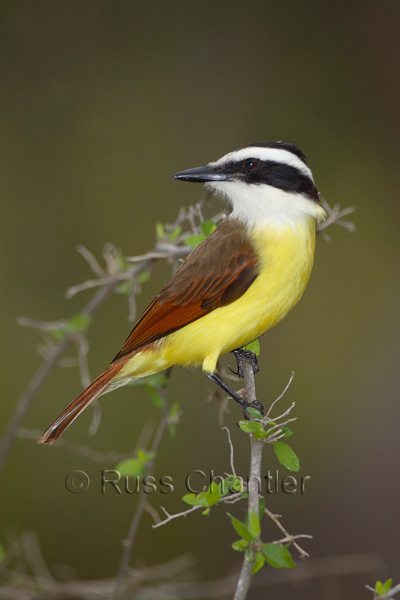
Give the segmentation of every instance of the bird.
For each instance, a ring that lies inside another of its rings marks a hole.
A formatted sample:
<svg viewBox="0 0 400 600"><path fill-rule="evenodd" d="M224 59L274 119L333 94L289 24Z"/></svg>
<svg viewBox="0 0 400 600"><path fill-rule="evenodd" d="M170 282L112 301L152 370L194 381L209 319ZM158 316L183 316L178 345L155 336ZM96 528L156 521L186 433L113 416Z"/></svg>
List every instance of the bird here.
<svg viewBox="0 0 400 600"><path fill-rule="evenodd" d="M133 381L162 371L174 365L187 366L200 366L207 376L227 391L231 391L217 371L217 361L220 356L247 344L281 321L300 299L308 283L314 260L316 226L325 220L327 215L320 201L312 172L302 151L294 143L280 142L254 143L230 152L215 161L205 165L176 173L173 179L204 184L207 190L222 198L231 209L228 215L209 236L188 255L174 275L139 318L122 347L107 369L91 382L85 390L76 397L40 437L38 444L53 444L82 412L90 404L101 395ZM240 402L238 395L232 394Z"/></svg>

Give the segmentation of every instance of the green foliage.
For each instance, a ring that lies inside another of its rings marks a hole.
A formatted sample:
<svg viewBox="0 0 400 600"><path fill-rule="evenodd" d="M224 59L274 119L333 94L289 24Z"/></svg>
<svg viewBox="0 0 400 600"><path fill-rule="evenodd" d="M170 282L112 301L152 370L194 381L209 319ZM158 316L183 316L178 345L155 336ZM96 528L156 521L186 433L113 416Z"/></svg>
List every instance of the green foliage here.
<svg viewBox="0 0 400 600"><path fill-rule="evenodd" d="M262 420L263 417L261 413L256 409L252 407L250 407L246 409L249 415L258 420Z"/></svg>
<svg viewBox="0 0 400 600"><path fill-rule="evenodd" d="M146 270L144 270L138 274L136 278L137 282L140 284L146 283L149 280L151 276L151 272Z"/></svg>
<svg viewBox="0 0 400 600"><path fill-rule="evenodd" d="M252 533L250 530L246 525L246 524L240 521L234 517L229 513L227 513L231 520L233 526L236 532L243 539L240 541L250 542L257 541L259 535L254 535L254 527Z"/></svg>
<svg viewBox="0 0 400 600"><path fill-rule="evenodd" d="M286 546L282 546L278 544L274 543L263 544L263 552L266 562L271 566L275 568L292 568L297 567L293 560L289 551Z"/></svg>
<svg viewBox="0 0 400 600"><path fill-rule="evenodd" d="M218 503L221 497L219 486L215 482L211 482L209 488L205 491L201 492L197 494L192 493L184 495L182 498L183 501L192 506L201 506L205 508L202 514L205 515L210 515L210 507Z"/></svg>
<svg viewBox="0 0 400 600"><path fill-rule="evenodd" d="M378 595L383 595L389 592L392 586L392 579L388 579L383 584L380 580L375 583L375 589Z"/></svg>
<svg viewBox="0 0 400 600"><path fill-rule="evenodd" d="M252 421L240 420L238 423L239 427L246 433L253 433L255 438L256 439L267 438L269 434L265 430L261 423L257 421Z"/></svg>
<svg viewBox="0 0 400 600"><path fill-rule="evenodd" d="M192 248L196 247L208 237L216 228L215 223L211 220L207 220L202 222L201 226L202 234L195 234L190 236L184 240L184 244Z"/></svg>
<svg viewBox="0 0 400 600"><path fill-rule="evenodd" d="M220 483L212 482L211 483L207 490L200 492L196 494L192 493L187 494L182 497L182 500L186 503L192 506L203 506L206 510L201 514L210 515L210 507L218 503L225 496L232 493L241 492L242 490L242 483L240 479L232 475L230 475L222 480Z"/></svg>
<svg viewBox="0 0 400 600"><path fill-rule="evenodd" d="M234 517L231 514L227 513L235 530L241 538L232 543L232 548L237 551L245 552L246 561L254 562L252 573L254 574L262 568L266 562L271 566L275 568L292 568L296 566L287 547L274 543L270 543L262 544L260 540L261 527L260 526L260 517L264 509L264 504L258 515L253 509L249 516L247 525Z"/></svg>
<svg viewBox="0 0 400 600"><path fill-rule="evenodd" d="M299 459L290 446L283 442L278 441L273 445L276 456L281 464L286 468L291 471L295 472L299 471L300 467Z"/></svg>
<svg viewBox="0 0 400 600"><path fill-rule="evenodd" d="M124 460L119 463L116 468L122 476L129 476L133 477L140 476L144 475L148 463L152 461L155 457L154 453L150 452L146 452L142 450L138 450L136 453L136 457Z"/></svg>
<svg viewBox="0 0 400 600"><path fill-rule="evenodd" d="M245 350L249 351L253 353L257 356L260 354L260 345L259 340L257 337L256 339L252 341L246 345L242 347Z"/></svg>
<svg viewBox="0 0 400 600"><path fill-rule="evenodd" d="M64 324L61 327L50 330L51 335L58 341L60 341L70 334L77 333L84 331L89 325L91 321L91 317L87 315L82 314L78 314L73 316Z"/></svg>
<svg viewBox="0 0 400 600"><path fill-rule="evenodd" d="M169 237L169 241L174 242L177 237L179 236L182 231L182 227L179 225L170 233Z"/></svg>
<svg viewBox="0 0 400 600"><path fill-rule="evenodd" d="M155 226L157 239L158 238L161 239L165 238L166 234L164 225L160 222L156 222Z"/></svg>

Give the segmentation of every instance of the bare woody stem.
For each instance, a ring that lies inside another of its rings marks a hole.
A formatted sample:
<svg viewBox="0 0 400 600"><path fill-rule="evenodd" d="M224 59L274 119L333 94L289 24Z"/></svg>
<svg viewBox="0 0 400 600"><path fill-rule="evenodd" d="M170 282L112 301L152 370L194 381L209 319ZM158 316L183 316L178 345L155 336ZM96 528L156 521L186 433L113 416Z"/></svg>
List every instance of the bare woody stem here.
<svg viewBox="0 0 400 600"><path fill-rule="evenodd" d="M0 447L0 473L19 426L30 407L37 393L50 373L57 364L67 348L74 338L74 334L69 334L56 346L53 351L42 364L34 376L21 396L14 412L6 428ZM115 280L111 282L106 286L97 291L81 312L84 316L89 316L94 313L97 309L109 296L119 282L119 278L115 277Z"/></svg>
<svg viewBox="0 0 400 600"><path fill-rule="evenodd" d="M259 512L259 483L261 479L262 453L264 445L262 440L255 440L253 433L250 436L251 455L250 462L250 471L248 487L248 515L254 510L258 516ZM244 557L235 593L233 600L245 600L250 586L254 561L249 561ZM245 387L245 397L248 404L256 401L255 378L254 380L253 364L250 359L244 358L243 366Z"/></svg>
<svg viewBox="0 0 400 600"><path fill-rule="evenodd" d="M132 519L127 536L124 542L124 548L118 572L115 581L115 585L110 600L118 600L122 592L124 577L128 568L129 562L132 552L139 524L148 503L147 495L142 493ZM154 436L151 449L151 453L156 456L163 436L168 424L167 391L167 387L165 386L158 390L163 400L159 424ZM150 476L153 474L155 459L154 457L148 464L146 470L146 476ZM166 371L169 380L171 368Z"/></svg>

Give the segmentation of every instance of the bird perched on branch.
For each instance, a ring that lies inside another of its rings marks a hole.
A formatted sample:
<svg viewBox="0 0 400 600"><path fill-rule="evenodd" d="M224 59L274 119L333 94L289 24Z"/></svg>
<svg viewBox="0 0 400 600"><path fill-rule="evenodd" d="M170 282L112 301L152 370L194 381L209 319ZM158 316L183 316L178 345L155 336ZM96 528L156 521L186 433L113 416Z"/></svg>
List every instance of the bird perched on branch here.
<svg viewBox="0 0 400 600"><path fill-rule="evenodd" d="M173 178L184 181L203 183L207 189L222 197L231 208L230 214L207 239L191 252L177 272L144 312L133 328L122 348L107 369L98 377L70 404L41 436L39 443L52 444L91 402L103 394L138 379L161 371L173 365L200 366L207 375L243 405L243 400L229 388L216 371L218 356L245 345L279 322L300 299L308 282L313 264L316 225L327 217L320 202L312 173L301 150L293 144L277 142L250 145L227 154L215 162L175 174Z"/></svg>

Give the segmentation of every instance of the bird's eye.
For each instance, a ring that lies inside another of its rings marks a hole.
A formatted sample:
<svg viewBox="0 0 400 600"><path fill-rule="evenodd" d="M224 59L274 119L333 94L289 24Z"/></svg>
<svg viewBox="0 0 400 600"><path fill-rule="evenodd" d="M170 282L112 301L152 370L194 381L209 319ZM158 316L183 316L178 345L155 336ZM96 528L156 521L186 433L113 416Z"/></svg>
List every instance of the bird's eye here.
<svg viewBox="0 0 400 600"><path fill-rule="evenodd" d="M255 159L246 159L244 163L245 169L248 171L254 170L258 165L258 161Z"/></svg>

